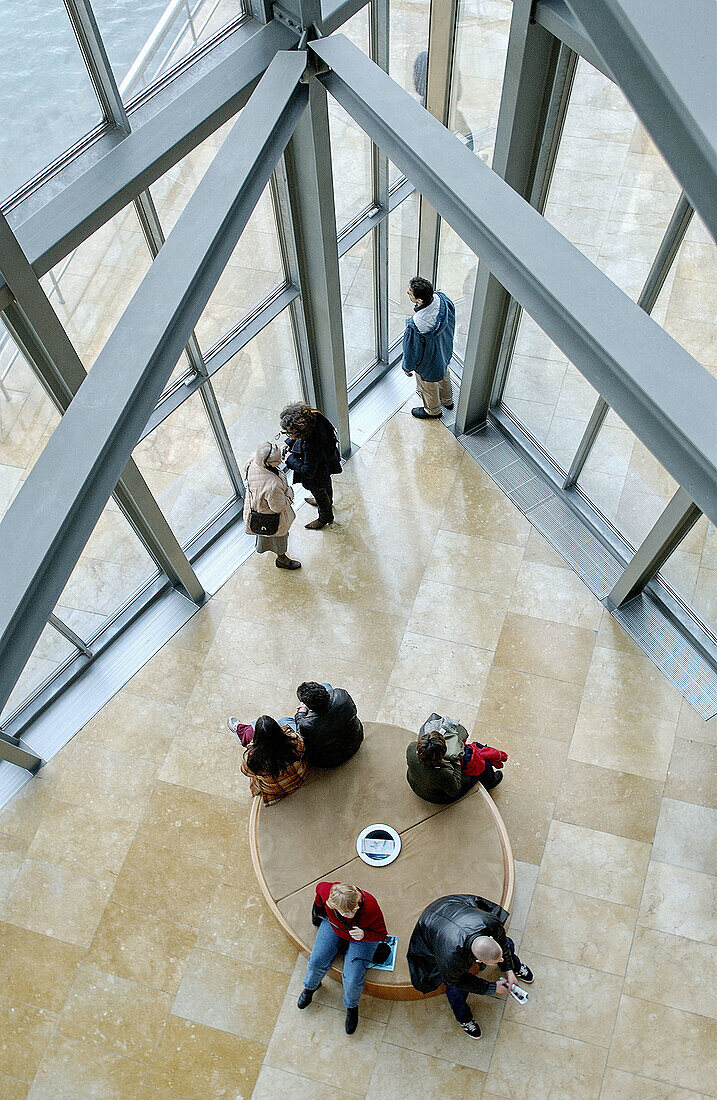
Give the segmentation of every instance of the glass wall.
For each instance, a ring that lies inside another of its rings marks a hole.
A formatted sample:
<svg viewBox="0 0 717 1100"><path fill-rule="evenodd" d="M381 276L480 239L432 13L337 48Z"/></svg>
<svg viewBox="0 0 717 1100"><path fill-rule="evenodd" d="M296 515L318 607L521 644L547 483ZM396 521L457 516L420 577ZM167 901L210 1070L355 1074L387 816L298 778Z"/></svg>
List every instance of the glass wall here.
<svg viewBox="0 0 717 1100"><path fill-rule="evenodd" d="M353 221L360 213L371 205L373 193L371 161L372 143L365 133L330 94L328 102L337 232ZM365 53L369 54L369 30L368 7L362 9L343 26L341 32L355 45Z"/></svg>
<svg viewBox="0 0 717 1100"><path fill-rule="evenodd" d="M376 357L376 328L374 298L374 277L373 244L374 230L359 241L339 260L342 300L347 378L349 386Z"/></svg>
<svg viewBox="0 0 717 1100"><path fill-rule="evenodd" d="M393 343L402 336L406 318L411 315L413 308L407 294L408 281L417 274L418 230L418 194L414 193L405 199L388 217L389 235L389 277L388 282L389 304L389 345Z"/></svg>

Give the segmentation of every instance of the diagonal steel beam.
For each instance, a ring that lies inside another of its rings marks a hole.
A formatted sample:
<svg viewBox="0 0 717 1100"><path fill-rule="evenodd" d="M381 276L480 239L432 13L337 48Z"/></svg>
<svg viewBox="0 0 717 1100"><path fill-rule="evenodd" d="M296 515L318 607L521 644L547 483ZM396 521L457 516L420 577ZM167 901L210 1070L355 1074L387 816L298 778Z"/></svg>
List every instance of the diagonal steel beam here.
<svg viewBox="0 0 717 1100"><path fill-rule="evenodd" d="M711 0L683 0L679 4L647 0L566 0L567 5L584 28L671 168L713 236L717 241L717 102L715 74L717 70L717 5Z"/></svg>
<svg viewBox="0 0 717 1100"><path fill-rule="evenodd" d="M234 127L214 159L0 525L0 559L3 563L3 585L0 591L0 709L5 702L69 576L221 274L306 105L307 88L301 81L306 61L305 53L277 53Z"/></svg>
<svg viewBox="0 0 717 1100"><path fill-rule="evenodd" d="M341 34L310 43L310 47L331 70L318 76L335 98L428 199L472 250L593 385L709 517L717 520L717 381L580 252L499 177L469 151Z"/></svg>

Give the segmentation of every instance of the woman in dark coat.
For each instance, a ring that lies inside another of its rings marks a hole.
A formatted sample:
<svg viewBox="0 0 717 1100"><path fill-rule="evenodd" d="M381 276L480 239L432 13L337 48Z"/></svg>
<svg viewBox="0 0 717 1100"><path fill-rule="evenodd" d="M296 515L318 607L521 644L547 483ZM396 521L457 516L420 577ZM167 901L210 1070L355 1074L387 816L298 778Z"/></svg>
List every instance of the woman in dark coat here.
<svg viewBox="0 0 717 1100"><path fill-rule="evenodd" d="M304 403L295 403L285 407L280 414L281 429L288 436L284 451L286 465L294 472L293 481L304 485L312 495L307 502L318 509L318 518L304 526L311 530L319 530L334 521L331 475L341 472L341 463L336 433L330 421L319 412Z"/></svg>

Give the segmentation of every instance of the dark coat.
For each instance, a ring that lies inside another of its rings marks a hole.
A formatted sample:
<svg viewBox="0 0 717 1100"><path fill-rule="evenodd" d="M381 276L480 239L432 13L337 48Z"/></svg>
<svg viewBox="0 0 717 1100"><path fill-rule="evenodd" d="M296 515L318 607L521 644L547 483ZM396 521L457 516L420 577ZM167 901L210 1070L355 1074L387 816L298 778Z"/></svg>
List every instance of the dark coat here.
<svg viewBox="0 0 717 1100"><path fill-rule="evenodd" d="M293 482L302 484L309 490L330 488L332 474L341 472L341 463L335 430L330 421L318 412L316 428L305 438L291 441L291 451L286 457L286 464L293 472Z"/></svg>
<svg viewBox="0 0 717 1100"><path fill-rule="evenodd" d="M442 984L450 984L469 993L485 994L494 992L494 985L470 973L470 969L476 962L471 950L472 943L478 936L491 936L501 946L504 956L499 969L504 972L515 968L515 960L505 932L505 924L510 915L500 906L476 895L455 894L436 899L422 913L413 931L407 953L412 985L423 994L437 989Z"/></svg>
<svg viewBox="0 0 717 1100"><path fill-rule="evenodd" d="M357 707L348 692L340 688L333 688L330 693L331 699L328 710L320 714L299 712L296 717L298 730L304 741L307 759L311 765L324 768L331 768L339 766L352 757L358 749L363 739L363 726L357 716Z"/></svg>
<svg viewBox="0 0 717 1100"><path fill-rule="evenodd" d="M414 792L421 798L432 803L451 803L470 790L476 782L476 778L463 773L457 760L445 758L437 768L420 762L417 753L417 741L409 744L406 750L407 770L407 781Z"/></svg>

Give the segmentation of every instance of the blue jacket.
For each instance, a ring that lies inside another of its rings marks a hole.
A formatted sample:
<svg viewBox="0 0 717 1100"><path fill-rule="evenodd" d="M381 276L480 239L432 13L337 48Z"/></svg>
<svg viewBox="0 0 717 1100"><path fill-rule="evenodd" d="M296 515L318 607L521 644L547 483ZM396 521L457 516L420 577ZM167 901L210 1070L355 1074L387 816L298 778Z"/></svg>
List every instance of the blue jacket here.
<svg viewBox="0 0 717 1100"><path fill-rule="evenodd" d="M441 292L437 292L441 304L434 329L422 334L416 326L413 318L408 318L403 338L403 370L408 373L416 371L425 382L440 381L444 376L452 355L455 325L455 308L453 302Z"/></svg>

